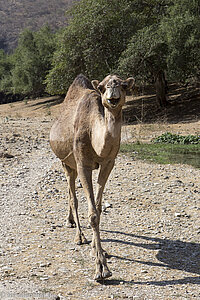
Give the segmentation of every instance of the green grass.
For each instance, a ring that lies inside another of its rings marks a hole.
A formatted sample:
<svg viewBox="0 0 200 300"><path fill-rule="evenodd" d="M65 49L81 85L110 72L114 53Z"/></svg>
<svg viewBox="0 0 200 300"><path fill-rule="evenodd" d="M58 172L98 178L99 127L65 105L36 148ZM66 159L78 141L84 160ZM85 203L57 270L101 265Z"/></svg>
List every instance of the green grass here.
<svg viewBox="0 0 200 300"><path fill-rule="evenodd" d="M161 143L157 144L121 144L120 151L123 153L129 154L136 159L139 159L148 161L161 164L176 164L178 163L191 165L195 167L200 168L200 145L196 145L190 144L191 145L171 144L164 144Z"/></svg>

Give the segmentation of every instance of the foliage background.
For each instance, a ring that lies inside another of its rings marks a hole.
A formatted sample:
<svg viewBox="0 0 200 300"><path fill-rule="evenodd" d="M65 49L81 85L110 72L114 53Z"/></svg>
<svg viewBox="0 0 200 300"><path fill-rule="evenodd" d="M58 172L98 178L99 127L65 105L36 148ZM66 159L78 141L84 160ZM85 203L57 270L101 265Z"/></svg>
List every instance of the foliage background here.
<svg viewBox="0 0 200 300"><path fill-rule="evenodd" d="M200 41L200 5L199 0L148 0L144 1L134 0L82 0L77 2L67 11L66 19L68 20L68 25L53 33L49 26L45 26L34 32L28 29L21 33L17 46L12 54L7 54L1 49L0 54L0 92L6 94L11 93L26 96L38 96L47 92L51 94L64 94L77 74L83 73L91 79L101 79L109 73L116 73L123 77L134 76L139 83L145 84L153 81L156 74L160 69L164 70L169 80L181 82L199 81Z"/></svg>

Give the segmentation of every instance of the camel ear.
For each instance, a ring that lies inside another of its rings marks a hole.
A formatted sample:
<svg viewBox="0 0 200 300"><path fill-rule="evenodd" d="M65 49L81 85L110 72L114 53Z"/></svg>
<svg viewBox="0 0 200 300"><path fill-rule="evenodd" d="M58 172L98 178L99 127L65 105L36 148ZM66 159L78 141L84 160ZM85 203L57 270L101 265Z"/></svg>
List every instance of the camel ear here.
<svg viewBox="0 0 200 300"><path fill-rule="evenodd" d="M92 85L94 88L95 89L102 93L106 90L105 89L104 84L100 83L99 82L98 80L94 80L90 83L92 83Z"/></svg>
<svg viewBox="0 0 200 300"><path fill-rule="evenodd" d="M126 90L128 90L132 88L135 82L135 79L132 77L131 77L127 79L122 82L122 87Z"/></svg>
<svg viewBox="0 0 200 300"><path fill-rule="evenodd" d="M99 81L97 80L92 80L91 82L94 89L98 90Z"/></svg>
<svg viewBox="0 0 200 300"><path fill-rule="evenodd" d="M105 92L105 88L104 84L100 83L97 88L101 93L104 93Z"/></svg>

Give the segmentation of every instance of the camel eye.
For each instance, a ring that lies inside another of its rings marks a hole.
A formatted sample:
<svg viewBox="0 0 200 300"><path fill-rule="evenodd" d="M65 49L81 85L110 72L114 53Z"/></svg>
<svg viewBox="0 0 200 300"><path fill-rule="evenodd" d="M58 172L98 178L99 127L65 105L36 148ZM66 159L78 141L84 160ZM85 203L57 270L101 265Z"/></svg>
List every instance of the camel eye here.
<svg viewBox="0 0 200 300"><path fill-rule="evenodd" d="M97 88L98 88L98 90L102 93L104 93L105 89L104 85L99 84Z"/></svg>
<svg viewBox="0 0 200 300"><path fill-rule="evenodd" d="M123 89L127 89L128 85L126 82L122 82L124 83L121 83L121 85Z"/></svg>

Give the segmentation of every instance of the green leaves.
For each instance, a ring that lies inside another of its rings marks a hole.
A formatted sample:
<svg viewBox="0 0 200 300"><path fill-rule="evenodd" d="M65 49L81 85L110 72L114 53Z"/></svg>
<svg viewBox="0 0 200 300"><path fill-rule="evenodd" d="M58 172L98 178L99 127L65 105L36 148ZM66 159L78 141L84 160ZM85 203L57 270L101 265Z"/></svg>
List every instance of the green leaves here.
<svg viewBox="0 0 200 300"><path fill-rule="evenodd" d="M130 37L135 30L137 24L136 20L132 18L131 11L127 11L127 7L131 9L130 5L131 1L125 0L84 0L86 1L81 1L70 10L71 20L68 27L61 34L62 45L59 43L53 59L53 67L47 77L47 90L52 93L52 92L65 93L72 81L71 74L73 78L79 73L83 73L91 79L98 79L100 80L117 67L118 60L122 51L126 48L127 42ZM58 75L60 80L55 83L55 77ZM66 76L67 72L71 76Z"/></svg>
<svg viewBox="0 0 200 300"><path fill-rule="evenodd" d="M177 144L200 144L200 136L196 135L192 135L182 136L177 134L173 134L168 132L166 133L165 133L153 140L154 143L160 143Z"/></svg>
<svg viewBox="0 0 200 300"><path fill-rule="evenodd" d="M0 50L0 92L2 92L6 93L10 92L10 91L12 84L12 80L11 71L14 65L13 57L14 56L5 54L3 50Z"/></svg>
<svg viewBox="0 0 200 300"><path fill-rule="evenodd" d="M185 81L190 77L199 75L199 62L200 56L199 52L200 42L200 22L198 4L198 0L190 1L186 0L182 1L178 0L179 1L174 1L173 5L169 7L167 16L161 20L160 26L160 30L161 34L165 37L169 50L167 59L168 75L171 80Z"/></svg>
<svg viewBox="0 0 200 300"><path fill-rule="evenodd" d="M152 11L153 11L160 6L164 7L162 11L162 15L154 18L150 18L151 24L147 23L147 27L143 23L143 28L137 31L132 37L125 50L120 57L119 61L118 72L122 74L134 74L138 82L139 81L152 81L152 75L159 71L161 69L166 70L168 79L176 81L186 81L192 77L198 77L200 74L200 50L200 19L197 0L192 1L186 0L183 1L180 0L176 1L157 1L157 6L152 0ZM150 4L151 1L146 1Z"/></svg>
<svg viewBox="0 0 200 300"><path fill-rule="evenodd" d="M165 43L163 38L159 34L157 30L156 26L152 25L152 26L145 27L137 32L132 38L129 43L126 50L122 54L119 60L118 72L123 75L128 76L132 74L135 76L137 81L151 81L154 74L160 69L166 69L166 57L168 49L167 45Z"/></svg>
<svg viewBox="0 0 200 300"><path fill-rule="evenodd" d="M65 94L70 84L79 73L83 73L91 79L101 80L109 73L117 73L122 76L135 76L137 81L142 83L153 82L155 74L160 70L165 71L167 79L175 81L186 81L200 78L200 27L199 0L148 0L144 1L136 0L82 0L77 2L67 13L69 17L69 25L53 35L47 25L36 32L26 30L21 34L17 48L12 56L0 53L0 91L18 93L25 95L41 95L46 91L52 94Z"/></svg>
<svg viewBox="0 0 200 300"><path fill-rule="evenodd" d="M11 62L8 67L9 71L2 76L0 83L1 90L6 93L20 94L24 96L38 96L43 94L45 89L44 81L47 73L51 66L51 61L55 46L54 36L51 32L49 28L45 26L35 33L29 30L25 30L21 35L18 44L18 46L13 55L8 56Z"/></svg>

